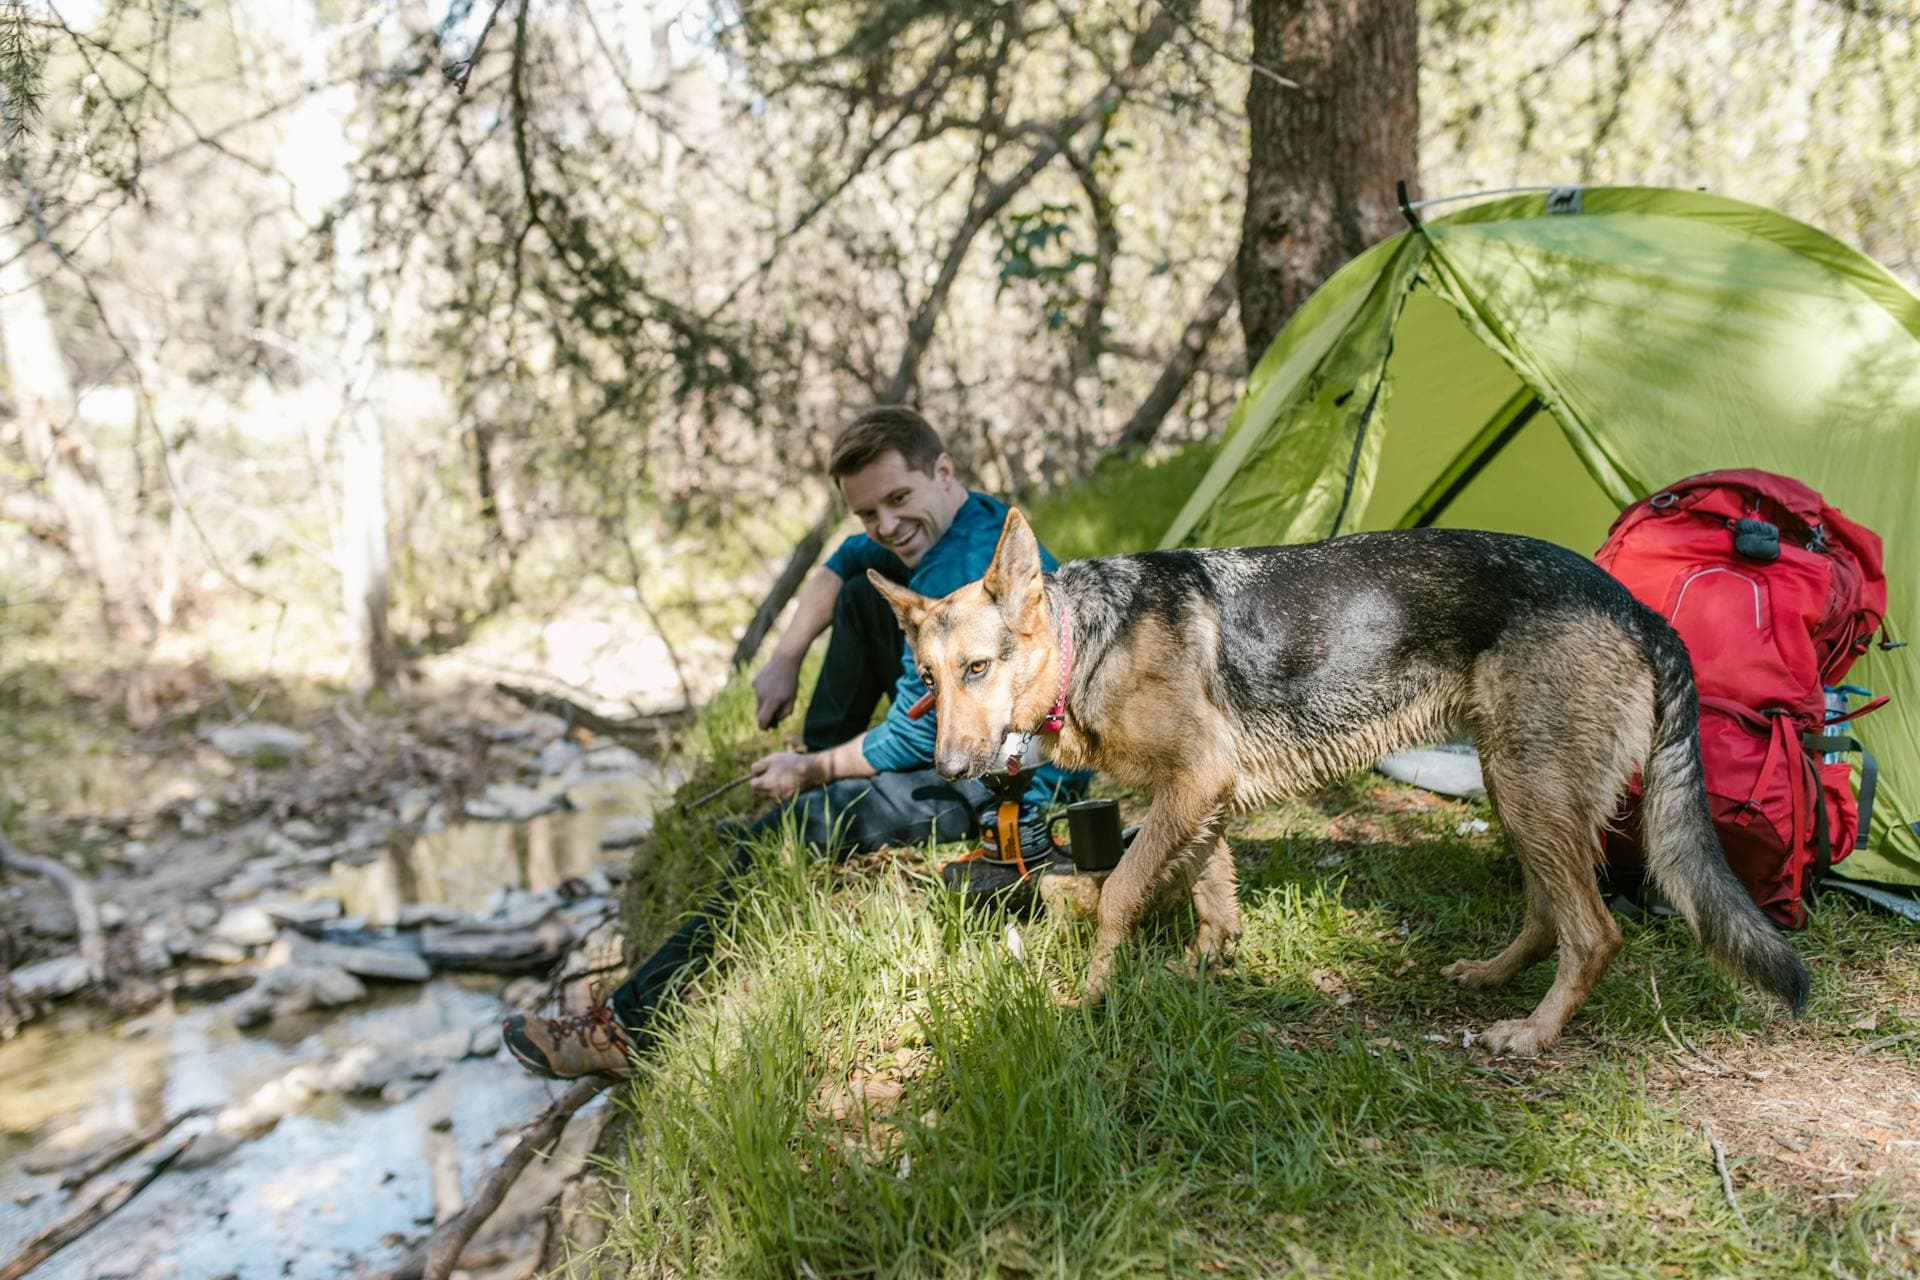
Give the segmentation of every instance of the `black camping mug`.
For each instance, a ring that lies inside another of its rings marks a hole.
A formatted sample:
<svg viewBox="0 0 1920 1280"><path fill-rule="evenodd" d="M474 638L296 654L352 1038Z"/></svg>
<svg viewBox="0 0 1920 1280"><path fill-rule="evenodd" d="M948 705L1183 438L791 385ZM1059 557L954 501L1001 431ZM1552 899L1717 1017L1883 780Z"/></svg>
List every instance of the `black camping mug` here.
<svg viewBox="0 0 1920 1280"><path fill-rule="evenodd" d="M1066 810L1072 861L1078 872L1108 871L1117 865L1124 852L1119 806L1115 799L1103 798L1069 804Z"/></svg>

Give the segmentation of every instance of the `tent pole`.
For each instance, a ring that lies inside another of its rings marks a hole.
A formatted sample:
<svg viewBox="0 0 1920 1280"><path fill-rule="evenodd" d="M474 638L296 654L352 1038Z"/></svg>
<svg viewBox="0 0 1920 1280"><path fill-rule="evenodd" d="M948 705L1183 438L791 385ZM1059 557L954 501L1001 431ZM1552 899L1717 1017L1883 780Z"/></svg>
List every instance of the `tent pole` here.
<svg viewBox="0 0 1920 1280"><path fill-rule="evenodd" d="M1431 527L1445 510L1532 419L1542 406L1538 396L1524 384L1493 421L1499 425L1482 432L1427 491L1410 508L1398 525L1403 528Z"/></svg>

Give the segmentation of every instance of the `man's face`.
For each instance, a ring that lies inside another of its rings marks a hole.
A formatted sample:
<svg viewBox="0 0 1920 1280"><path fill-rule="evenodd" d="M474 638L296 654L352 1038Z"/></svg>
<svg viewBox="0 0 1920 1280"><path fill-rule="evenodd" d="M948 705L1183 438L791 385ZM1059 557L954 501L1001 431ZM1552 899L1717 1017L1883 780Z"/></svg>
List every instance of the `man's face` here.
<svg viewBox="0 0 1920 1280"><path fill-rule="evenodd" d="M950 527L959 506L960 489L950 456L942 452L931 475L910 467L898 451L889 450L861 469L839 479L842 494L869 537L898 556L911 570Z"/></svg>

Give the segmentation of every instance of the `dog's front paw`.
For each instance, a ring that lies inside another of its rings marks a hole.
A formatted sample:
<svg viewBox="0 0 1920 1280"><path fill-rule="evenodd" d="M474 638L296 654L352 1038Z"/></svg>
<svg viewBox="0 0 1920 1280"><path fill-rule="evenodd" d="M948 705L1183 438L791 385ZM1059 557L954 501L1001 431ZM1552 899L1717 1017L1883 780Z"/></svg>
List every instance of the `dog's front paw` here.
<svg viewBox="0 0 1920 1280"><path fill-rule="evenodd" d="M1090 1009L1098 1005L1104 997L1104 988L1086 985L1077 995L1056 984L1053 989L1053 997L1057 1007L1075 1009L1083 1008Z"/></svg>
<svg viewBox="0 0 1920 1280"><path fill-rule="evenodd" d="M1192 978L1200 978L1206 971L1230 965L1234 960L1238 934L1203 923L1195 939L1187 948L1177 970ZM1169 968L1175 968L1175 962L1169 962Z"/></svg>
<svg viewBox="0 0 1920 1280"><path fill-rule="evenodd" d="M1557 1031L1550 1031L1530 1019L1516 1019L1497 1022L1475 1036L1475 1043L1484 1047L1493 1055L1526 1058L1535 1057L1557 1039Z"/></svg>
<svg viewBox="0 0 1920 1280"><path fill-rule="evenodd" d="M1441 976L1457 984L1468 987L1479 988L1498 986L1506 981L1506 976L1498 972L1491 961L1468 959L1462 958L1442 968Z"/></svg>

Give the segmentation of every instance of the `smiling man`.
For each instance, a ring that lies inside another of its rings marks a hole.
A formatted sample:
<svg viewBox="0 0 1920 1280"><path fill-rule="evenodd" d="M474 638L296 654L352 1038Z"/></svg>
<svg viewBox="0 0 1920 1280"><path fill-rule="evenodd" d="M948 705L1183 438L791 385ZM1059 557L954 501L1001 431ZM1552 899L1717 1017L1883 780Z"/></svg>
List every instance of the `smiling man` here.
<svg viewBox="0 0 1920 1280"><path fill-rule="evenodd" d="M703 960L711 947L711 921L724 911L753 839L790 821L810 851L843 855L884 846L977 837L997 798L978 780L947 781L933 767L935 717L908 714L926 691L895 614L867 577L868 569L935 599L980 578L991 562L1008 510L1003 502L965 488L939 436L918 413L889 405L862 413L839 434L830 453L828 471L864 531L845 540L799 592L790 621L754 684L757 723L767 729L792 713L802 660L820 632L832 628L801 735L806 750L773 753L753 762L749 786L779 804L735 832L736 854L713 897L623 983L607 1004L569 1018L509 1017L502 1028L506 1045L525 1066L541 1074L560 1077L626 1070L631 1053L648 1041L650 1020L679 974ZM1019 800L1019 858L998 858L998 837L983 838L982 856L950 864L949 882L976 894L1045 871L1059 856L1044 822L1047 806L1079 797L1087 777L1043 765L1028 772ZM884 697L892 698L884 719L871 723ZM1044 568L1058 566L1042 549Z"/></svg>
<svg viewBox="0 0 1920 1280"><path fill-rule="evenodd" d="M924 595L937 597L979 578L992 558L1008 510L1002 502L969 489L957 478L955 463L930 425L913 410L890 406L869 410L850 423L834 441L828 471L865 532L847 539L804 586L790 623L755 683L758 723L765 729L786 716L793 706L800 664L813 640L831 623L832 632L803 728L804 752L775 753L754 763L751 786L776 800L839 781L896 772L930 772L936 724L930 716L915 720L906 713L926 690L892 611L866 578L869 568ZM1030 790L1036 800L1059 785L1063 775L1045 769ZM873 710L889 691L893 697L886 719L868 732ZM924 829L929 818L910 805L909 817ZM889 783L884 792L908 794L901 783Z"/></svg>

